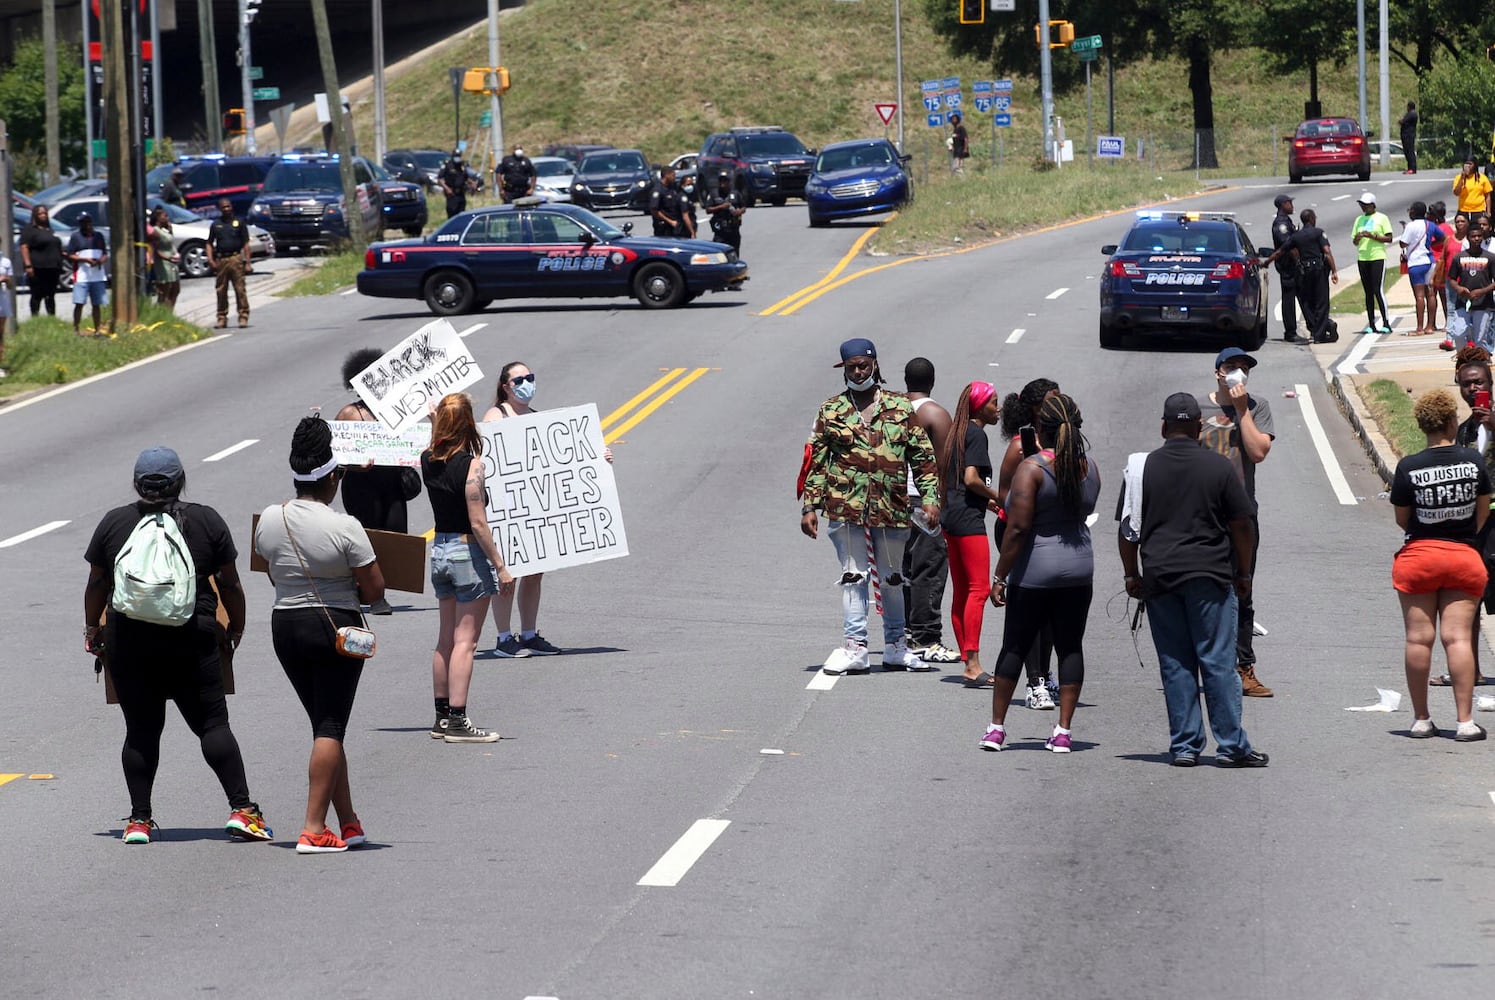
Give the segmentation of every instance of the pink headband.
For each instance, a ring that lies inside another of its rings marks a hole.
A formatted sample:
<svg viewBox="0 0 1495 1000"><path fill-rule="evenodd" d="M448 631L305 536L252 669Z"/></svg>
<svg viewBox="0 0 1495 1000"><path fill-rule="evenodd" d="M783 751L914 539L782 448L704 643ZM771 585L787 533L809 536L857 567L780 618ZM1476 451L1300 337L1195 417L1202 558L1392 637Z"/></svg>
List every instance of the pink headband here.
<svg viewBox="0 0 1495 1000"><path fill-rule="evenodd" d="M972 382L969 387L969 395L970 407L972 411L980 410L997 394L996 389L992 384L985 382Z"/></svg>

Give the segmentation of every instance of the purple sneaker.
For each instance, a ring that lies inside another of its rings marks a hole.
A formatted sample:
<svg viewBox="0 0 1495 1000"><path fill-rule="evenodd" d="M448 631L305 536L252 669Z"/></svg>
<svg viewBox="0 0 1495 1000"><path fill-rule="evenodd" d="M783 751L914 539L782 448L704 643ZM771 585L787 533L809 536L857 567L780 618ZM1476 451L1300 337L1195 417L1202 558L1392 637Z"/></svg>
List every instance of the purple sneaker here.
<svg viewBox="0 0 1495 1000"><path fill-rule="evenodd" d="M1071 735L1068 733L1059 733L1056 729L1045 744L1045 748L1055 753L1070 753L1072 748L1071 745Z"/></svg>
<svg viewBox="0 0 1495 1000"><path fill-rule="evenodd" d="M984 737L978 746L983 750L990 751L1002 751L1005 738L1005 730L994 725L989 725Z"/></svg>

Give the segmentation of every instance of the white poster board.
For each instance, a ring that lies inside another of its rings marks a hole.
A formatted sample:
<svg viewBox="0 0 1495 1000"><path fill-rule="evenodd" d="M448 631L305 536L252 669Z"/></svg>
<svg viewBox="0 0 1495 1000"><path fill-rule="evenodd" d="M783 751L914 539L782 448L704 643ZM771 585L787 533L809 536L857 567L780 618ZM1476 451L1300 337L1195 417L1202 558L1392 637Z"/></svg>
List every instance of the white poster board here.
<svg viewBox="0 0 1495 1000"><path fill-rule="evenodd" d="M615 480L605 452L596 405L587 405L544 411L477 425L484 442L483 459L488 500L487 516L499 552L515 578L625 556L629 552Z"/></svg>
<svg viewBox="0 0 1495 1000"><path fill-rule="evenodd" d="M334 420L327 423L332 432L332 447L334 458L342 465L362 466L371 461L375 466L398 466L420 468L420 453L430 444L430 425L422 421L396 433L378 422Z"/></svg>
<svg viewBox="0 0 1495 1000"><path fill-rule="evenodd" d="M450 393L457 392L481 380L483 375L475 359L447 319L438 319L422 327L354 378L353 387L385 426L397 433L427 416L428 406Z"/></svg>

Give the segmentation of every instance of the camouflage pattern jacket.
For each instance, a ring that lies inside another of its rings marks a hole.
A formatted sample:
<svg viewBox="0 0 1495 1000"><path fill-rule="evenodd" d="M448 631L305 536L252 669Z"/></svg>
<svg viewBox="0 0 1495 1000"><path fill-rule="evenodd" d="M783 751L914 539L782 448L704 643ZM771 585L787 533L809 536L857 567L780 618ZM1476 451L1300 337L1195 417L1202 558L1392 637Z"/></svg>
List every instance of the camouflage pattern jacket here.
<svg viewBox="0 0 1495 1000"><path fill-rule="evenodd" d="M826 401L819 409L809 443L809 465L803 497L804 506L819 509L828 519L873 527L906 527L910 525L909 469L924 504L938 506L939 487L932 445L924 429L915 421L913 407L905 395L880 389L870 421L863 423L848 390Z"/></svg>

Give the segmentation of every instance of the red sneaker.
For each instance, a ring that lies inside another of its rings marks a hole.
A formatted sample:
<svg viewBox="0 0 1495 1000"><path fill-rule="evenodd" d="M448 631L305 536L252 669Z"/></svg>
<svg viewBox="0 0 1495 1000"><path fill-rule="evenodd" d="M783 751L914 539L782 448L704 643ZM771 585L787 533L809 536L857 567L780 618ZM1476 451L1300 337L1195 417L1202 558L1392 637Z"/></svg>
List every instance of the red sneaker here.
<svg viewBox="0 0 1495 1000"><path fill-rule="evenodd" d="M157 829L157 825L152 820L130 819L125 829L121 840L126 844L147 844L152 841L152 829Z"/></svg>
<svg viewBox="0 0 1495 1000"><path fill-rule="evenodd" d="M340 853L348 850L348 844L332 832L330 828L325 828L321 834L313 834L303 830L300 835L296 848L298 854Z"/></svg>
<svg viewBox="0 0 1495 1000"><path fill-rule="evenodd" d="M1440 349L1451 352L1455 350L1455 346L1453 342L1450 338L1445 338L1440 345Z"/></svg>
<svg viewBox="0 0 1495 1000"><path fill-rule="evenodd" d="M341 838L349 848L360 847L366 843L366 837L359 819L341 824Z"/></svg>
<svg viewBox="0 0 1495 1000"><path fill-rule="evenodd" d="M254 841L269 841L273 839L273 832L266 822L258 805L251 803L248 807L232 811L224 829L229 835L239 839Z"/></svg>

